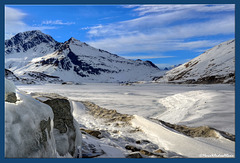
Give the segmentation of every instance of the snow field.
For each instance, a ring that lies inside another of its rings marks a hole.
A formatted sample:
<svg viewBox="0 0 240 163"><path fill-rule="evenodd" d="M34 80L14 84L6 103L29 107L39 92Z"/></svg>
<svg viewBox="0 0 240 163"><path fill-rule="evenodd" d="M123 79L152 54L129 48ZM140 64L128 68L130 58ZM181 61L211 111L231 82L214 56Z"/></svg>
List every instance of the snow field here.
<svg viewBox="0 0 240 163"><path fill-rule="evenodd" d="M67 97L72 100L71 103L73 110L73 115L81 127L98 130L108 135L107 138L103 138L98 141L94 141L84 135L83 136L84 141L91 142L106 153L101 157L123 157L126 152L123 145L132 140L149 140L156 144L161 148L169 151L168 156L173 152L189 157L202 157L206 156L219 157L234 157L235 143L222 137L220 134L218 139L212 138L191 138L173 131L161 125L147 119L152 118L163 120L172 123L182 124L190 126L198 126L207 125L214 128L232 133L235 131L234 120L235 111L234 100L235 91L233 85L169 85L149 83L136 84L132 86L121 86L115 83L87 83L89 84L77 85L20 85L17 87L29 92L52 92L60 94ZM112 124L105 123L104 120L94 118L86 112L86 109L82 103L76 101L91 101L100 106L109 109L114 109L121 113L134 115L134 119L131 121L132 126L119 128ZM133 128L139 128L144 132L129 133Z"/></svg>

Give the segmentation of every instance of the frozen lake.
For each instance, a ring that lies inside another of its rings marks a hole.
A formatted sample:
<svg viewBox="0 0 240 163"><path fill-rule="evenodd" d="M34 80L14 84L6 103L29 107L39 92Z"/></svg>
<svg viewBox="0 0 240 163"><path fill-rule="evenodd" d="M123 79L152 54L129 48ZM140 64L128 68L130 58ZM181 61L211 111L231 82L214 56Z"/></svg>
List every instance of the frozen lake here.
<svg viewBox="0 0 240 163"><path fill-rule="evenodd" d="M123 86L116 83L85 83L82 85L19 85L17 87L23 91L32 92L36 92L57 93L67 97L73 100L86 101L90 101L102 107L109 109L114 109L121 113L142 116L146 118L154 118L163 120L171 123L184 124L190 126L208 125L215 128L235 134L235 87L232 85L183 85L161 84L152 83L136 84L129 86Z"/></svg>

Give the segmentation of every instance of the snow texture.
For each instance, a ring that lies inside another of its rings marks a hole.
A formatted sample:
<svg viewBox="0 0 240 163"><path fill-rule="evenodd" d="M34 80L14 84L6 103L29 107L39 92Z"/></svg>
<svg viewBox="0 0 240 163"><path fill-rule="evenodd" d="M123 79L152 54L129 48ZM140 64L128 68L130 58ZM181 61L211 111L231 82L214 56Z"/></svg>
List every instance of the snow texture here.
<svg viewBox="0 0 240 163"><path fill-rule="evenodd" d="M10 103L5 101L5 158L47 158L68 157L81 157L82 139L81 133L79 129L79 125L75 119L73 121L74 133L67 132L63 134L53 127L53 123L54 115L51 107L35 99L16 88L14 84L10 80L5 79L5 92L15 92L17 97L17 103ZM71 156L68 151L70 145L75 147L75 154ZM72 140L71 135L75 135L74 143Z"/></svg>
<svg viewBox="0 0 240 163"><path fill-rule="evenodd" d="M181 155L187 157L234 157L235 148L234 150L235 143L219 135L219 139L213 138L193 138L185 136L177 132L158 123L151 121L151 118L162 120L172 123L183 124L189 126L209 126L224 131L232 133L235 131L234 120L235 113L234 108L234 86L221 84L211 85L176 85L149 83L145 82L140 84L134 84L130 86L115 84L117 83L84 83L80 85L20 85L17 87L29 92L54 92L71 99L71 105L73 109L73 115L81 127L101 131L105 137L98 139L94 139L87 135L83 135L83 148L87 144L93 144L98 153L104 152L106 154L97 157L125 157L129 154L125 147L126 144L131 144L137 140L147 140L153 143L149 146L140 145L139 148L147 148L150 152L159 148L165 151L166 157L175 157ZM105 120L96 118L89 114L84 105L80 101L91 101L98 105L109 109L113 109L123 114L135 115L129 126L125 126L118 122L110 123L106 123ZM138 128L143 132L134 132Z"/></svg>
<svg viewBox="0 0 240 163"><path fill-rule="evenodd" d="M235 40L231 40L222 43L208 50L204 53L188 62L177 67L167 72L166 73L163 77L158 80L158 82L181 82L204 83L225 83L234 82L235 80Z"/></svg>
<svg viewBox="0 0 240 163"><path fill-rule="evenodd" d="M151 80L153 76L157 76L160 72L159 68L149 61L133 60L126 59L110 53L104 50L94 48L87 44L73 38L71 38L67 41L63 43L58 43L49 36L44 34L39 31L27 31L29 32L20 33L10 39L5 41L5 68L13 72L17 77L26 79L27 80L32 80L38 83L44 83L49 82L54 83L58 83L71 81L75 83L84 82L120 82L144 80ZM16 40L21 40L20 43Z"/></svg>
<svg viewBox="0 0 240 163"><path fill-rule="evenodd" d="M53 113L50 107L34 99L30 96L21 91L16 90L17 98L18 100L16 104L5 102L5 157L9 158L13 158L32 157L30 158L39 157L57 157L55 141L52 131L52 125ZM46 127L42 132L40 125L41 121L50 122L50 131ZM5 80L6 90L9 91L13 91L15 86L7 80ZM47 137L44 140L43 134Z"/></svg>

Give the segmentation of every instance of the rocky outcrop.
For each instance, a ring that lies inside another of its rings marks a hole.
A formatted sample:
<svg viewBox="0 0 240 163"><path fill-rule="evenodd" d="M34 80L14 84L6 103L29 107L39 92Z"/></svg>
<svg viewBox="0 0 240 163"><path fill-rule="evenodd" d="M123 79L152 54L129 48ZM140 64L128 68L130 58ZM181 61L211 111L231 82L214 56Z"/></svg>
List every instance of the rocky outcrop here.
<svg viewBox="0 0 240 163"><path fill-rule="evenodd" d="M126 156L126 158L143 158L141 154L139 152L135 152L133 153L132 153Z"/></svg>
<svg viewBox="0 0 240 163"><path fill-rule="evenodd" d="M219 134L224 137L232 141L235 141L235 135L222 131L218 130L208 126L190 127L183 125L172 124L161 120L153 119L152 119L153 121L158 122L159 122L164 125L181 133L187 136L194 137L210 137L219 138Z"/></svg>
<svg viewBox="0 0 240 163"><path fill-rule="evenodd" d="M88 134L94 137L99 139L103 138L102 133L100 131L87 129L81 128L80 130L87 133Z"/></svg>
<svg viewBox="0 0 240 163"><path fill-rule="evenodd" d="M97 118L103 118L107 120L108 122L112 122L121 121L127 123L133 118L131 115L125 114L121 114L119 113L115 110L111 110L103 108L91 102L87 101L82 101L82 102L89 111L91 115L92 115Z"/></svg>
<svg viewBox="0 0 240 163"><path fill-rule="evenodd" d="M56 149L59 155L62 156L66 155L68 153L72 155L70 156L76 157L79 155L78 146L82 146L79 143L79 139L81 139L81 134L79 130L78 124L74 118L72 114L72 111L70 103L67 98L53 93L31 93L32 96L42 102L50 106L52 109L54 116L53 120L54 138L55 136Z"/></svg>
<svg viewBox="0 0 240 163"><path fill-rule="evenodd" d="M5 94L5 101L8 102L12 103L16 103L17 100L16 93L12 92L9 92Z"/></svg>

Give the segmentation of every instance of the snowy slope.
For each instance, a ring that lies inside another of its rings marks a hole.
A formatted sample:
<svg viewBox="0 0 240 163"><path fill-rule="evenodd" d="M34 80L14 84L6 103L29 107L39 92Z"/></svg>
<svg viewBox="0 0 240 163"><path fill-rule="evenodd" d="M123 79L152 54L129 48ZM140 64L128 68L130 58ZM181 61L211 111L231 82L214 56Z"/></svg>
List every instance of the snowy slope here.
<svg viewBox="0 0 240 163"><path fill-rule="evenodd" d="M201 83L205 84L220 83L231 83L235 82L235 40L231 40L222 43L208 50L204 53L188 62L177 67L167 72L162 78L158 79L158 82L168 82Z"/></svg>
<svg viewBox="0 0 240 163"><path fill-rule="evenodd" d="M58 43L50 36L44 34L39 31L31 31L18 34L9 40L5 40L5 51L6 55L5 60L5 68L13 71L16 76L27 78L34 78L40 81L45 80L37 77L39 73L44 74L51 78L51 77L58 80L54 82L68 81L79 82L93 81L96 82L124 82L129 81L150 80L153 74L160 72L159 68L149 61L133 60L129 60L103 50L92 47L87 44L73 38L71 38L67 41L63 43Z"/></svg>

